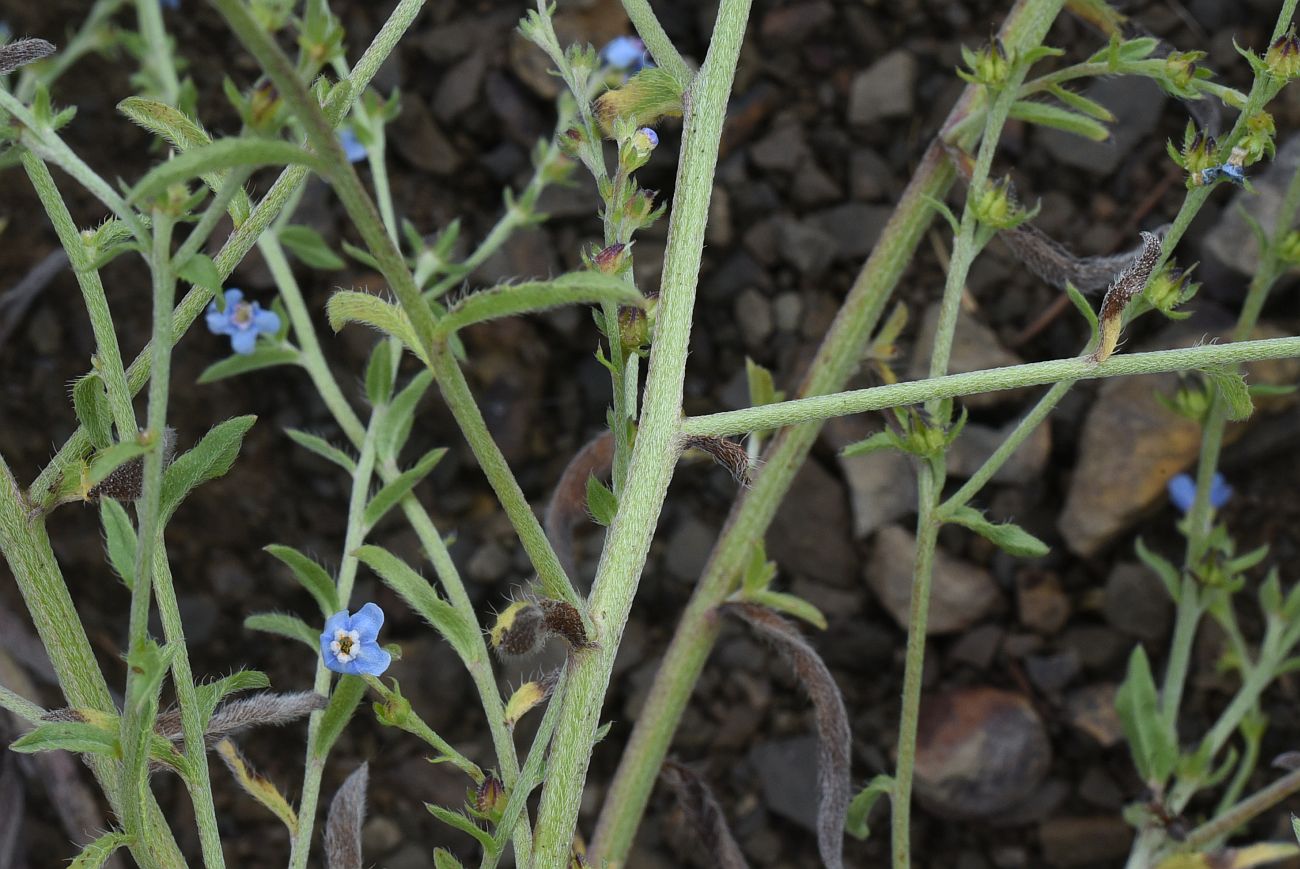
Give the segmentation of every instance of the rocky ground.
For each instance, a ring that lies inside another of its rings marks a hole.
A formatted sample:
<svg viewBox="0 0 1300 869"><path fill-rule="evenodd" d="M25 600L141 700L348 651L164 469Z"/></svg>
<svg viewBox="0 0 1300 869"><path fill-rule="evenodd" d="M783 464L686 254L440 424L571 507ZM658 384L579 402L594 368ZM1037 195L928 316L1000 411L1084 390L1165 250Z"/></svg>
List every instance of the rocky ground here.
<svg viewBox="0 0 1300 869"><path fill-rule="evenodd" d="M1013 517L1054 549L1036 562L1015 561L956 527L942 532L927 668L916 865L965 869L1120 866L1131 836L1119 810L1141 796L1111 705L1128 651L1140 641L1161 665L1172 613L1158 581L1136 561L1134 537L1173 557L1182 550L1163 483L1194 459L1198 433L1154 398L1177 383L1173 375L1080 385L978 501L994 517ZM757 2L736 85L713 202L687 385L687 411L706 412L745 404L745 356L773 368L778 387L793 388L929 138L959 92L959 46L981 44L1008 8L1007 1ZM196 375L228 349L198 328L177 348L172 419L185 446L222 417L259 414L236 469L185 504L167 535L196 672L219 675L243 665L264 669L280 690L308 688L313 663L303 649L242 630L245 614L274 609L310 612L310 601L261 548L277 541L337 562L346 510L347 479L282 436L288 426L341 438L301 373L279 369L199 387ZM915 493L908 462L889 454L840 460L837 449L879 427L879 418L849 418L829 424L768 539L784 585L828 613L830 630L811 637L843 689L853 725L855 782L890 768L898 712ZM375 83L384 92L401 85L403 111L390 133L397 210L427 233L462 215L466 239L478 240L500 213L500 188L527 180L529 147L550 129L557 82L513 29L524 3L435 1ZM673 754L707 776L753 866L815 867L812 715L782 662L741 629L725 630L680 728ZM1181 136L1186 110L1151 86L1107 79L1087 91L1119 116L1114 142L1100 146L1010 123L998 159L1027 201L1042 198L1040 227L1081 254L1111 254L1172 217L1182 197L1181 175L1164 154L1164 138ZM469 375L496 436L534 504L543 505L568 458L603 425L609 379L591 355L597 339L585 312L573 310L478 328L469 334ZM736 491L729 476L708 464L685 464L675 478L603 715L615 725L596 752L583 820L590 824L671 633ZM93 343L72 276L64 273L31 303L0 350L0 453L27 480L75 426L66 385L85 370ZM446 767L423 764L421 747L359 715L326 771L327 794L364 758L373 769L366 860L393 869L428 867L435 843L473 857L473 842L435 823L421 803L458 804L464 783ZM527 562L441 402L427 401L411 450L447 444L450 454L421 491L485 613L530 577ZM956 371L1063 356L1084 343L1084 325L1070 312L1044 320L1058 296L995 245L976 263L952 365ZM1223 458L1236 495L1222 514L1244 549L1268 542L1285 581L1294 581L1300 469L1292 457L1300 409L1284 399L1241 430ZM428 723L474 759L487 760L491 746L469 682L452 652L370 576L363 574L354 600L377 600L390 614L384 637L405 650L393 672ZM1230 325L1251 267L1231 188L1217 191L1178 254L1205 284L1191 320L1172 325L1146 317L1127 339L1133 350L1193 343ZM129 91L127 60L89 58L58 84L56 99L80 107L67 140L107 177L136 178L159 154L113 107ZM127 597L104 563L95 511L70 505L49 520L57 552L111 684L122 685ZM1248 81L1232 43L1262 47L1277 3L1132 2L1143 25L1183 49L1200 48L1231 85ZM475 276L476 285L570 269L599 230L591 184L546 193L547 225L518 235ZM199 87L204 121L221 132L235 129L219 88L223 74L247 85L256 72L205 6L189 0L167 17ZM0 173L0 294L57 245L23 174ZM283 828L216 771L218 810L234 866L279 866L288 852ZM897 368L920 374L950 238L936 228L898 289L912 316ZM970 399L971 421L953 456L954 478L969 475L1036 393L1030 389ZM630 867L706 866L667 794L656 794ZM148 333L148 293L141 269L126 256L104 270L125 353L135 355ZM1201 733L1233 687L1214 671L1217 642L1206 632L1185 707L1184 737ZM73 855L38 782L26 795L25 866L42 867ZM250 736L242 746L261 771L293 793L300 778L302 727ZM629 29L615 0L560 2L561 37L601 43ZM661 0L654 5L685 54L702 58L716 3ZM85 2L4 5L13 32L59 39ZM1295 682L1289 677L1268 695L1265 759L1300 741ZM372 335L354 328L327 340L327 352L354 399ZM380 283L359 266L344 272L299 271L317 318L332 287ZM333 241L349 236L328 188L312 186L300 215ZM671 198L678 131L670 123L641 183ZM338 3L355 55L392 4ZM1267 334L1296 334L1300 312L1286 280L1264 313ZM641 287L655 287L667 230L661 223L636 244ZM1093 32L1066 17L1048 40L1084 57L1101 44ZM230 282L266 302L273 291L266 269L252 256ZM1300 100L1293 87L1273 106L1281 141L1300 127ZM189 802L173 782L158 779L159 798L188 836ZM848 865L883 866L886 838L848 844ZM389 519L377 541L418 561L414 535ZM102 211L60 176L80 225L94 225ZM1295 383L1300 367L1291 362L1256 369L1253 382ZM0 580L0 607L23 613L14 584ZM1284 812L1255 825L1259 835L1287 835ZM956 743L1001 760L972 770ZM58 706L57 689L42 684L42 700ZM589 572L598 541L585 537Z"/></svg>

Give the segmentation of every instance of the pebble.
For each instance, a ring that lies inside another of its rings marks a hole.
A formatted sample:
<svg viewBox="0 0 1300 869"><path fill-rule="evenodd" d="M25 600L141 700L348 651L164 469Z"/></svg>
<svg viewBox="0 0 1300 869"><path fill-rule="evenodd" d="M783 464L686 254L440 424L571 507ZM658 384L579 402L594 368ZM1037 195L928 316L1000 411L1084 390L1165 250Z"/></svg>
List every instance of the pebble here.
<svg viewBox="0 0 1300 869"><path fill-rule="evenodd" d="M834 8L828 0L811 0L771 10L763 16L760 26L760 32L764 40L780 47L795 45L834 17Z"/></svg>
<svg viewBox="0 0 1300 869"><path fill-rule="evenodd" d="M401 829L393 820L382 816L375 816L367 820L362 829L362 840L363 852L374 857L388 854L402 842L403 836Z"/></svg>
<svg viewBox="0 0 1300 869"><path fill-rule="evenodd" d="M1029 679L1038 690L1048 694L1056 694L1069 685L1080 672L1081 666L1077 653L1071 650L1054 654L1040 655L1030 655L1024 658L1024 665Z"/></svg>
<svg viewBox="0 0 1300 869"><path fill-rule="evenodd" d="M452 174L461 164L462 160L460 153L434 119L424 101L418 98L409 98L403 101L403 110L393 122L391 140L398 154L417 168L432 173L442 175Z"/></svg>
<svg viewBox="0 0 1300 869"><path fill-rule="evenodd" d="M693 582L699 578L717 537L717 532L698 518L689 514L684 514L674 529L668 541L665 566L672 576L685 581Z"/></svg>
<svg viewBox="0 0 1300 869"><path fill-rule="evenodd" d="M835 202L843 198L843 191L840 185L813 161L809 160L804 162L796 172L792 185L792 198L797 205L804 207L816 207Z"/></svg>
<svg viewBox="0 0 1300 869"><path fill-rule="evenodd" d="M487 67L488 57L485 51L479 50L471 54L441 76L433 101L433 110L438 119L446 124L453 121L478 101L481 88Z"/></svg>
<svg viewBox="0 0 1300 869"><path fill-rule="evenodd" d="M1051 867L1070 867L1094 865L1118 865L1129 852L1134 833L1133 828L1117 815L1083 817L1058 817L1045 820L1039 828L1039 838L1045 860Z"/></svg>
<svg viewBox="0 0 1300 869"><path fill-rule="evenodd" d="M1019 421L1018 417L999 428L973 423L967 424L948 452L948 470L951 477L964 479L974 474L1007 438ZM1022 485L1039 479L1045 470L1050 456L1052 439L1050 424L1040 424L993 476L992 483Z"/></svg>
<svg viewBox="0 0 1300 869"><path fill-rule="evenodd" d="M943 550L938 550L935 556L927 634L934 635L958 632L984 617L999 603L1000 596L995 582L986 571L947 555ZM911 533L897 526L888 526L877 533L873 551L864 571L865 579L885 608L900 626L906 628L908 622L916 544L916 539Z"/></svg>
<svg viewBox="0 0 1300 869"><path fill-rule="evenodd" d="M784 569L812 580L843 588L853 587L857 581L860 559L853 545L846 492L842 482L814 460L808 460L795 477L788 494L779 507L768 535L768 555Z"/></svg>
<svg viewBox="0 0 1300 869"><path fill-rule="evenodd" d="M1132 646L1131 642L1114 630L1106 626L1087 624L1070 626L1060 636L1057 641L1060 646L1077 650L1084 667L1094 670L1104 670L1120 661Z"/></svg>
<svg viewBox="0 0 1300 869"><path fill-rule="evenodd" d="M948 373L961 373L1020 364L1024 361L1017 355L1002 347L994 331L968 314L963 313L958 319L954 333ZM940 312L940 305L936 302L926 310L916 338L909 369L913 378L922 379L928 375L929 364ZM958 401L970 409L985 408L1022 398L1028 391L1024 389L1014 389L961 397Z"/></svg>
<svg viewBox="0 0 1300 869"><path fill-rule="evenodd" d="M980 670L987 669L995 657L1005 635L1005 631L1000 626L993 624L983 624L966 631L953 643L948 652L950 661L966 664Z"/></svg>
<svg viewBox="0 0 1300 869"><path fill-rule="evenodd" d="M711 196L706 234L706 244L722 248L730 247L734 238L734 229L732 214L731 198L724 186L714 185Z"/></svg>
<svg viewBox="0 0 1300 869"><path fill-rule="evenodd" d="M1113 567L1107 579L1104 594L1104 611L1107 622L1118 631L1150 643L1158 643L1166 637L1172 623L1173 605L1162 581L1146 566L1135 562L1122 562Z"/></svg>
<svg viewBox="0 0 1300 869"><path fill-rule="evenodd" d="M1143 79L1102 78L1083 91L1084 96L1101 103L1117 117L1109 126L1111 134L1107 140L1098 142L1055 129L1036 128L1034 132L1038 142L1060 163L1097 176L1105 176L1114 172L1137 144L1145 140L1158 126L1167 99L1156 83Z"/></svg>
<svg viewBox="0 0 1300 869"><path fill-rule="evenodd" d="M778 125L750 148L750 158L758 168L771 171L792 172L810 158L811 152L804 137L804 130L801 124L786 122Z"/></svg>
<svg viewBox="0 0 1300 869"><path fill-rule="evenodd" d="M1077 689L1068 696L1065 705L1067 719L1073 727L1091 737L1103 748L1109 748L1121 742L1124 738L1123 729L1115 709L1116 686L1112 683L1098 683Z"/></svg>
<svg viewBox="0 0 1300 869"><path fill-rule="evenodd" d="M948 819L989 818L1009 809L1030 795L1045 778L1051 762L1051 748L1044 725L1030 702L1019 694L988 687L979 686L955 689L922 698L918 724L915 781L917 799L931 811Z"/></svg>
<svg viewBox="0 0 1300 869"><path fill-rule="evenodd" d="M784 332L793 332L798 329L803 308L801 295L797 292L787 291L778 294L773 301L772 306L775 325L778 330Z"/></svg>
<svg viewBox="0 0 1300 869"><path fill-rule="evenodd" d="M763 344L771 334L774 328L772 307L767 297L751 288L743 291L736 299L734 306L734 313L746 347L752 351L761 349Z"/></svg>
<svg viewBox="0 0 1300 869"><path fill-rule="evenodd" d="M813 219L800 220L787 216L777 221L777 248L782 258L806 276L818 276L826 270L839 253L840 241L825 229L819 220Z"/></svg>
<svg viewBox="0 0 1300 869"><path fill-rule="evenodd" d="M889 53L855 76L850 87L847 117L851 125L861 126L871 124L878 120L910 114L913 110L913 94L917 71L917 62L909 52L901 49Z"/></svg>
<svg viewBox="0 0 1300 869"><path fill-rule="evenodd" d="M1071 610L1070 600L1062 588L1059 578L1054 573L1024 568L1018 572L1016 578L1018 611L1021 624L1041 634L1050 636L1056 634L1068 621Z"/></svg>
<svg viewBox="0 0 1300 869"><path fill-rule="evenodd" d="M474 581L486 584L493 584L505 578L509 572L511 565L510 552L494 541L489 541L475 550L466 564L466 573Z"/></svg>
<svg viewBox="0 0 1300 869"><path fill-rule="evenodd" d="M855 199L870 201L876 201L886 197L889 191L893 171L889 164L873 150L864 148L852 151L849 163L850 190Z"/></svg>
<svg viewBox="0 0 1300 869"><path fill-rule="evenodd" d="M883 451L861 456L838 455L844 447L868 437L879 429L861 416L833 418L826 423L823 436L835 450L841 471L848 484L854 536L859 539L867 538L878 529L915 511L917 494L915 471L908 456L894 450Z"/></svg>
<svg viewBox="0 0 1300 869"><path fill-rule="evenodd" d="M761 786L764 802L769 810L809 831L815 831L817 810L819 800L817 786L817 746L815 736L801 736L792 738L761 742L753 746L746 759L757 772Z"/></svg>
<svg viewBox="0 0 1300 869"><path fill-rule="evenodd" d="M852 202L818 212L811 217L820 229L835 241L837 259L855 261L865 258L873 249L893 211L891 207Z"/></svg>

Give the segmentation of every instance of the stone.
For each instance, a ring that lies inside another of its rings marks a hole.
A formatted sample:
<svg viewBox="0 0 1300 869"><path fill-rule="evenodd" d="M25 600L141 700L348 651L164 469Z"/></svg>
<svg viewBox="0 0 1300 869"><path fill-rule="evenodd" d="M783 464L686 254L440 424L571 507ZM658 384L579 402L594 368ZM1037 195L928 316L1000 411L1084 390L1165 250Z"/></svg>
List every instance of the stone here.
<svg viewBox="0 0 1300 869"><path fill-rule="evenodd" d="M1270 231L1275 225L1289 182L1300 163L1300 136L1292 136L1279 148L1275 158L1266 169L1251 177L1253 191L1238 190L1228 205L1223 209L1216 225L1205 237L1204 245L1220 262L1240 273L1251 275L1257 270L1259 261L1259 243L1242 212Z"/></svg>
<svg viewBox="0 0 1300 869"><path fill-rule="evenodd" d="M815 736L801 736L792 738L758 743L751 749L746 759L758 775L764 802L769 810L809 831L816 831L816 817L819 800L817 785L817 746Z"/></svg>
<svg viewBox="0 0 1300 869"><path fill-rule="evenodd" d="M814 219L800 220L787 216L777 221L777 248L781 257L805 276L817 276L824 272L837 256L840 249L839 241L822 226L820 222Z"/></svg>
<svg viewBox="0 0 1300 869"><path fill-rule="evenodd" d="M1160 643L1167 635L1172 622L1173 604L1160 578L1144 565L1133 562L1122 562L1113 567L1107 579L1104 594L1104 611L1107 622L1118 631L1150 643Z"/></svg>
<svg viewBox="0 0 1300 869"><path fill-rule="evenodd" d="M916 511L916 474L909 457L895 450L886 450L860 456L844 456L840 454L845 447L868 437L878 429L861 416L838 417L827 421L823 436L835 450L841 471L848 485L854 537L864 539L880 528Z"/></svg>
<svg viewBox="0 0 1300 869"><path fill-rule="evenodd" d="M766 296L752 289L745 289L736 299L734 306L734 314L746 347L752 350L760 349L773 330L774 326L771 305Z"/></svg>
<svg viewBox="0 0 1300 869"><path fill-rule="evenodd" d="M1017 417L999 428L972 423L967 424L948 452L948 472L954 478L967 478L975 473L1006 439L1019 422ZM1050 424L1040 424L992 477L992 482L1010 485L1022 485L1040 478L1047 465L1050 455L1052 438Z"/></svg>
<svg viewBox="0 0 1300 869"><path fill-rule="evenodd" d="M686 513L679 521L668 540L665 567L672 576L685 581L693 582L699 578L717 537L717 532L696 517Z"/></svg>
<svg viewBox="0 0 1300 869"><path fill-rule="evenodd" d="M1023 360L1017 355L1002 347L994 331L973 317L963 313L957 319L948 369L953 374L1021 364ZM922 379L928 375L929 364L940 313L940 304L934 303L926 311L917 335L909 367L911 378ZM1023 398L1027 392L1024 388L963 396L958 401L966 407L973 409L986 408Z"/></svg>
<svg viewBox="0 0 1300 869"><path fill-rule="evenodd" d="M778 509L767 538L767 554L784 569L816 581L843 588L852 587L857 580L860 560L852 542L849 513L844 485L813 459L805 462L793 481L790 490Z"/></svg>
<svg viewBox="0 0 1300 869"><path fill-rule="evenodd" d="M706 244L723 248L731 246L734 235L734 228L732 216L731 198L725 187L714 185L711 196L706 233Z"/></svg>
<svg viewBox="0 0 1300 869"><path fill-rule="evenodd" d="M1056 694L1069 685L1080 672L1081 666L1077 653L1070 650L1061 653L1042 655L1029 655L1024 658L1025 670L1034 687L1047 694Z"/></svg>
<svg viewBox="0 0 1300 869"><path fill-rule="evenodd" d="M917 72L916 59L906 50L898 49L884 56L867 69L857 74L851 83L847 116L849 124L857 126L867 125L882 119L907 115L913 111L913 94Z"/></svg>
<svg viewBox="0 0 1300 869"><path fill-rule="evenodd" d="M548 101L554 101L564 87L563 81L558 77L550 73L554 66L553 61L531 41L516 32L510 43L509 52L509 63L511 71L532 91L538 96Z"/></svg>
<svg viewBox="0 0 1300 869"><path fill-rule="evenodd" d="M1116 631L1106 626L1085 624L1068 627L1056 641L1063 648L1075 649L1085 667L1092 670L1104 670L1116 664L1126 655L1132 644Z"/></svg>
<svg viewBox="0 0 1300 869"><path fill-rule="evenodd" d="M1039 838L1045 860L1051 867L1071 867L1097 865L1118 865L1128 855L1134 834L1134 829L1121 818L1115 815L1083 817L1055 817L1044 821L1039 828Z"/></svg>
<svg viewBox="0 0 1300 869"><path fill-rule="evenodd" d="M489 541L475 551L466 564L466 574L474 581L486 584L493 584L505 578L510 571L511 561L510 553L495 541Z"/></svg>
<svg viewBox="0 0 1300 869"><path fill-rule="evenodd" d="M792 184L792 198L797 205L804 207L816 207L835 202L843 198L843 192L839 184L822 170L814 161L808 160L803 163L796 172Z"/></svg>
<svg viewBox="0 0 1300 869"><path fill-rule="evenodd" d="M1125 801L1123 791L1111 776L1101 765L1090 767L1079 782L1077 789L1078 797L1096 807L1117 812L1121 810Z"/></svg>
<svg viewBox="0 0 1300 869"><path fill-rule="evenodd" d="M950 647L948 654L950 661L966 664L981 670L987 669L995 657L1005 635L1005 631L1000 626L992 624L983 624L964 632Z"/></svg>
<svg viewBox="0 0 1300 869"><path fill-rule="evenodd" d="M804 136L804 130L798 123L780 123L750 148L750 158L757 167L770 171L792 172L801 165L812 155Z"/></svg>
<svg viewBox="0 0 1300 869"><path fill-rule="evenodd" d="M946 819L974 819L995 816L1030 796L1045 778L1051 763L1051 748L1044 725L1028 699L1016 693L977 685L922 697L918 723L915 768L915 790L918 801L930 811Z"/></svg>
<svg viewBox="0 0 1300 869"><path fill-rule="evenodd" d="M1069 599L1062 588L1059 578L1053 573L1029 569L1021 569L1016 576L1017 600L1019 619L1022 624L1038 633L1050 636L1058 632L1069 619L1071 608Z"/></svg>
<svg viewBox="0 0 1300 869"><path fill-rule="evenodd" d="M890 207L852 202L820 211L811 216L820 229L836 242L836 258L843 260L857 261L866 257L872 250L892 212Z"/></svg>
<svg viewBox="0 0 1300 869"><path fill-rule="evenodd" d="M487 67L488 56L485 50L477 50L441 76L433 101L433 111L437 118L444 123L451 122L477 102Z"/></svg>
<svg viewBox="0 0 1300 869"><path fill-rule="evenodd" d="M1109 748L1121 742L1125 736L1115 708L1116 686L1112 683L1098 683L1080 688L1070 693L1065 704L1066 718L1073 727L1093 738L1102 748Z"/></svg>
<svg viewBox="0 0 1300 869"><path fill-rule="evenodd" d="M890 189L893 172L888 163L872 150L864 148L853 151L850 156L849 167L850 190L855 199L870 201L877 201L886 197Z"/></svg>
<svg viewBox="0 0 1300 869"><path fill-rule="evenodd" d="M764 40L778 46L783 47L797 44L813 32L834 18L834 8L828 0L812 0L770 10L763 16L760 27L760 33Z"/></svg>
<svg viewBox="0 0 1300 869"><path fill-rule="evenodd" d="M1107 141L1097 142L1059 130L1039 128L1034 131L1035 137L1057 162L1097 176L1107 176L1119 168L1125 157L1138 143L1144 141L1158 126L1167 98L1157 84L1146 79L1102 78L1083 91L1084 96L1101 103L1115 115L1116 119L1109 127L1111 134Z"/></svg>
<svg viewBox="0 0 1300 869"><path fill-rule="evenodd" d="M801 295L796 292L788 291L777 294L772 303L774 322L777 329L783 332L795 332L799 327L803 307Z"/></svg>
<svg viewBox="0 0 1300 869"><path fill-rule="evenodd" d="M375 816L367 820L362 829L362 840L363 852L372 856L378 856L387 854L397 847L403 840L402 832L399 826L391 819L381 816Z"/></svg>
<svg viewBox="0 0 1300 869"><path fill-rule="evenodd" d="M986 571L947 555L943 550L938 550L935 555L927 635L937 635L958 632L984 617L999 603L1000 595L995 582ZM877 533L872 554L864 570L866 580L884 607L901 627L907 629L917 540L911 533L897 526L887 526Z"/></svg>

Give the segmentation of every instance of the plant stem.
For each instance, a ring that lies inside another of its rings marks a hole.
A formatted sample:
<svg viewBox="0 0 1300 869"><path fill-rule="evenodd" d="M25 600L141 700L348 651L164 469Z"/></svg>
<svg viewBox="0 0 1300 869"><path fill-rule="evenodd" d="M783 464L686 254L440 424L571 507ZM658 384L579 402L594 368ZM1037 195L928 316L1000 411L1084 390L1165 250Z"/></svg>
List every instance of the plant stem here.
<svg viewBox="0 0 1300 869"><path fill-rule="evenodd" d="M607 538L589 600L589 610L597 628L597 648L575 656L564 695L536 828L534 865L546 869L564 864L570 849L598 718L615 656L679 451L679 429L685 366L706 222L723 121L750 7L750 0L722 0L706 59L687 96L682 149L666 250L655 339L652 347L640 426L632 453L628 481Z"/></svg>
<svg viewBox="0 0 1300 869"><path fill-rule="evenodd" d="M159 99L171 106L177 106L180 95L180 84L173 60L172 52L162 19L161 3L151 0L136 0L136 9L140 33L145 43L144 69L154 75L160 88Z"/></svg>
<svg viewBox="0 0 1300 869"><path fill-rule="evenodd" d="M622 0L624 8L635 29L654 59L657 66L669 73L681 88L686 89L691 86L694 73L673 44L657 18L648 0Z"/></svg>
<svg viewBox="0 0 1300 869"><path fill-rule="evenodd" d="M1194 829L1180 844L1180 848L1193 851L1233 831L1300 790L1300 769L1291 772L1202 825Z"/></svg>

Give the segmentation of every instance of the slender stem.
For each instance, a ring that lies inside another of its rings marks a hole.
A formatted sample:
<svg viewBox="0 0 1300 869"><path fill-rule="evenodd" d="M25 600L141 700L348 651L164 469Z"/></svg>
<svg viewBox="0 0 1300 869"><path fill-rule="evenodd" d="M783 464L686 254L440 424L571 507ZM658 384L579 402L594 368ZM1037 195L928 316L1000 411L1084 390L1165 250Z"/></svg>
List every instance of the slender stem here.
<svg viewBox="0 0 1300 869"><path fill-rule="evenodd" d="M1300 790L1300 769L1291 772L1202 825L1194 829L1180 844L1180 848L1193 851L1230 833Z"/></svg>
<svg viewBox="0 0 1300 869"><path fill-rule="evenodd" d="M1177 718L1181 705L1182 694L1190 664L1193 640L1205 607L1199 583L1191 573L1185 571L1181 577L1174 625L1161 695L1161 715L1176 726Z"/></svg>
<svg viewBox="0 0 1300 869"><path fill-rule="evenodd" d="M96 342L96 371L105 383L108 400L120 440L134 438L139 432L111 314L99 272L93 265L73 220L46 164L29 151L22 155L23 165L52 223L71 264L85 303Z"/></svg>
<svg viewBox="0 0 1300 869"><path fill-rule="evenodd" d="M892 854L894 867L910 867L910 809L925 646L934 558L940 524L935 508L940 492L935 467L929 462L921 462L918 468L918 492L920 509L909 613L902 702L899 727L895 776L891 797Z"/></svg>
<svg viewBox="0 0 1300 869"><path fill-rule="evenodd" d="M12 690L0 685L0 709L6 710L29 724L36 725L43 723L43 717L46 711L41 707Z"/></svg>
<svg viewBox="0 0 1300 869"><path fill-rule="evenodd" d="M650 52L657 66L669 73L681 88L686 89L691 86L694 73L673 44L657 18L649 0L622 0L624 8L638 34Z"/></svg>
<svg viewBox="0 0 1300 869"><path fill-rule="evenodd" d="M535 866L547 868L564 864L571 844L600 709L618 647L677 458L684 375L705 228L725 110L750 9L750 0L722 0L705 63L687 95L682 150L666 249L655 340L651 353L640 426L632 453L628 481L607 538L589 601L589 610L597 626L597 648L580 654L572 661L569 686L565 690L536 828Z"/></svg>
<svg viewBox="0 0 1300 869"><path fill-rule="evenodd" d="M243 189L243 185L252 174L252 168L247 166L238 166L227 171L223 180L198 221L174 254L173 261L178 266L185 264L202 246L228 212L229 206L234 197Z"/></svg>
<svg viewBox="0 0 1300 869"><path fill-rule="evenodd" d="M367 151L367 157L373 181L375 196L385 229L394 244L399 244L398 227L386 166L385 133L384 123L371 123L370 130L375 141Z"/></svg>
<svg viewBox="0 0 1300 869"><path fill-rule="evenodd" d="M688 435L734 435L933 400L1006 389L1071 381L1176 371L1218 365L1300 356L1300 337L1288 337L1118 355L1096 365L1084 357L1046 361L939 377L793 400L739 410L685 418L681 430Z"/></svg>
<svg viewBox="0 0 1300 869"><path fill-rule="evenodd" d="M468 776L477 784L483 782L485 777L481 768L467 758L427 725L418 714L411 713L401 717L396 723L397 727L416 736L433 748L445 759ZM392 701L397 695L376 676L368 675L363 677L368 685L385 701Z"/></svg>
<svg viewBox="0 0 1300 869"><path fill-rule="evenodd" d="M208 763L204 729L181 618L165 547L154 547L154 583L160 619L166 641L174 651L171 666L174 688L181 715L185 757L188 763L188 773L184 781L193 803L204 863L210 869L224 867L224 855L214 805Z"/></svg>
<svg viewBox="0 0 1300 869"><path fill-rule="evenodd" d="M180 85L173 59L172 49L162 19L161 3L151 0L136 0L136 9L140 32L145 44L144 69L155 77L160 88L159 98L168 105L177 106L180 95Z"/></svg>
<svg viewBox="0 0 1300 869"><path fill-rule="evenodd" d="M336 582L338 600L345 609L350 609L350 597L359 563L354 553L364 542L365 534L364 511L369 499L372 480L376 462L376 429L382 415L375 413L372 417L363 438L351 488L342 556ZM323 712L318 710L309 719L305 769L298 815L299 825L293 839L289 866L293 869L306 869L317 812L322 775L326 760L320 749L320 732ZM315 692L323 697L329 697L332 674L325 666L323 659L318 659L314 685Z"/></svg>

